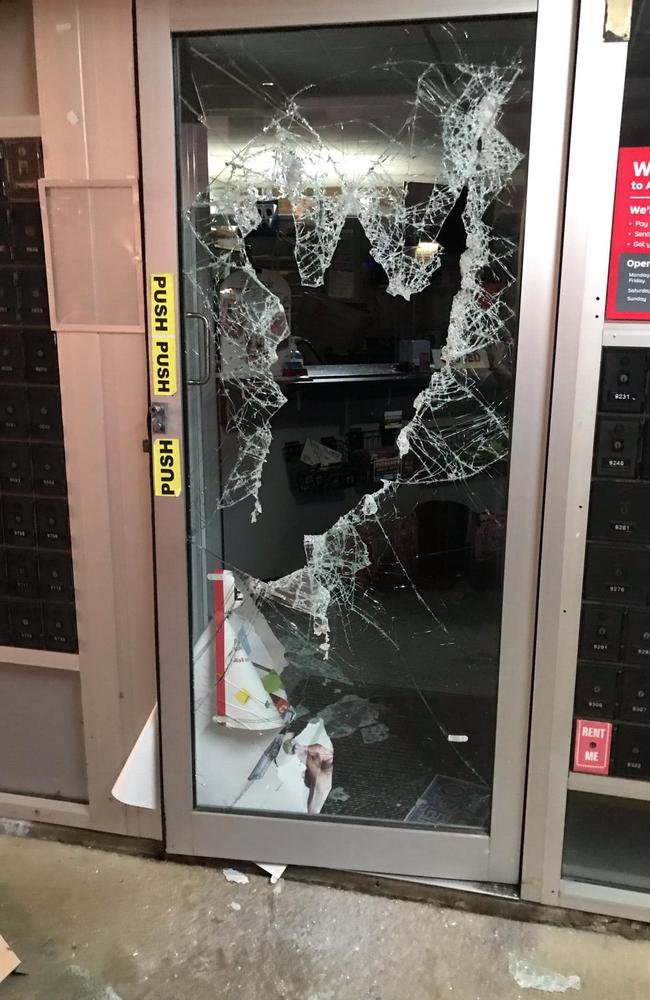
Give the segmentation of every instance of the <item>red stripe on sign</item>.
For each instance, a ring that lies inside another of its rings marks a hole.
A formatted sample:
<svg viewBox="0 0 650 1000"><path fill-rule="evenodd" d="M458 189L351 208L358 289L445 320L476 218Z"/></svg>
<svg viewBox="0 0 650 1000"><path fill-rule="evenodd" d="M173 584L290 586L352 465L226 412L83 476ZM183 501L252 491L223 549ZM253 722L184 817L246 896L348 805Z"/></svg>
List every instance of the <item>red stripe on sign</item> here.
<svg viewBox="0 0 650 1000"><path fill-rule="evenodd" d="M217 572L214 583L215 617L215 656L216 678L216 713L219 718L225 716L226 710L225 683L226 664L225 651L225 606L223 573Z"/></svg>

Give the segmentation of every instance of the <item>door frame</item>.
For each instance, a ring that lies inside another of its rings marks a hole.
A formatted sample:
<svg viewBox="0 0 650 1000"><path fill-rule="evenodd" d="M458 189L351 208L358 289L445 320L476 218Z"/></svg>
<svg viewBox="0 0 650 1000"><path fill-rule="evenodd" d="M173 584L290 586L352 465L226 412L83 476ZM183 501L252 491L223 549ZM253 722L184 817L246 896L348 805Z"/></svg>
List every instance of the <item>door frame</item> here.
<svg viewBox="0 0 650 1000"><path fill-rule="evenodd" d="M272 815L198 811L193 807L189 614L187 596L186 497L154 497L154 517L163 799L167 848L173 854L224 857L406 875L515 883L519 880L544 479L574 61L578 0L403 0L397 16L393 0L372 0L351 21L349 0L333 0L314 17L311 0L255 0L237 5L205 0L136 0L136 17L146 274L171 273L179 291L176 152L172 47L173 33L335 24L538 13L520 298L519 328L525 332L518 342L512 432L491 826L490 834L441 831ZM181 390L173 397L151 396L151 403L167 403L167 436L177 437L183 450L183 398ZM179 293L176 297L176 329L180 335Z"/></svg>

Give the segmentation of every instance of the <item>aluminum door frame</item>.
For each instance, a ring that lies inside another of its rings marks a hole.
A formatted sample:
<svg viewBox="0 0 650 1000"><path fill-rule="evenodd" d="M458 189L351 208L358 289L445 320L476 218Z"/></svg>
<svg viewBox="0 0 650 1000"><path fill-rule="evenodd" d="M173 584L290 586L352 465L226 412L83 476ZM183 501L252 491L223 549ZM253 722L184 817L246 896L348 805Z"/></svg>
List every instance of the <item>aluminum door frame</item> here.
<svg viewBox="0 0 650 1000"><path fill-rule="evenodd" d="M513 415L491 828L490 834L427 830L272 815L198 811L194 808L185 497L154 498L163 801L168 851L172 854L227 857L426 877L517 882L519 878L542 505L569 124L573 78L578 0L404 0L397 15L392 0L372 0L351 20L348 0L333 0L314 17L310 0L256 0L238 5L205 0L188 0L181 6L167 0L136 0L136 13L146 273L173 273L177 290L179 281L172 35L178 32L201 32L250 28L406 21L482 15L505 15L538 12L520 301L518 354ZM151 399L168 405L167 435L183 439L183 401L181 392L173 397ZM181 330L177 296L176 330Z"/></svg>
<svg viewBox="0 0 650 1000"><path fill-rule="evenodd" d="M594 887L561 878L569 771L585 552L602 348L623 332L626 346L642 334L644 323L604 321L621 120L628 43L604 39L606 0L592 0L581 7L566 202L566 225L559 302L552 414L548 447L549 471L547 480L541 558L536 660L521 897L532 901L648 920L648 909L637 905L640 894L630 894L628 910L625 891L605 886Z"/></svg>

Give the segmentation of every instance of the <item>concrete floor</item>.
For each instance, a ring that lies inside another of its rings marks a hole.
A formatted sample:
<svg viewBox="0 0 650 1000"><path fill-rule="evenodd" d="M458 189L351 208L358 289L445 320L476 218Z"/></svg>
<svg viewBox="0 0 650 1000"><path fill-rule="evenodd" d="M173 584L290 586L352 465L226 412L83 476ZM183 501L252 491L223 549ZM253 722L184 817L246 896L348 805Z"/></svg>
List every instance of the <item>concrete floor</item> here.
<svg viewBox="0 0 650 1000"><path fill-rule="evenodd" d="M628 940L609 934L523 923L442 908L429 903L407 902L283 880L274 890L265 876L252 875L250 885L227 884L221 870L181 865L38 840L0 836L0 931L23 961L24 976L14 975L0 985L0 1000L250 1000L533 1000L548 994L517 985L512 973L516 962L581 978L581 993L565 993L586 1000L646 1000L650 993L650 941Z"/></svg>

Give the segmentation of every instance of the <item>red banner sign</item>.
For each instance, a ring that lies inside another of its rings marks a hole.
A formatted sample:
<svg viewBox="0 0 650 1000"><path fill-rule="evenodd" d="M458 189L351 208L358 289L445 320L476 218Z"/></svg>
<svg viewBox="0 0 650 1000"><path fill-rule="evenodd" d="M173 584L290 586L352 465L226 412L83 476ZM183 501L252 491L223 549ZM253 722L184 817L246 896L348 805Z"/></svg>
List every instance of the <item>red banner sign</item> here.
<svg viewBox="0 0 650 1000"><path fill-rule="evenodd" d="M650 147L624 147L619 150L606 311L606 319L611 320L650 320Z"/></svg>

